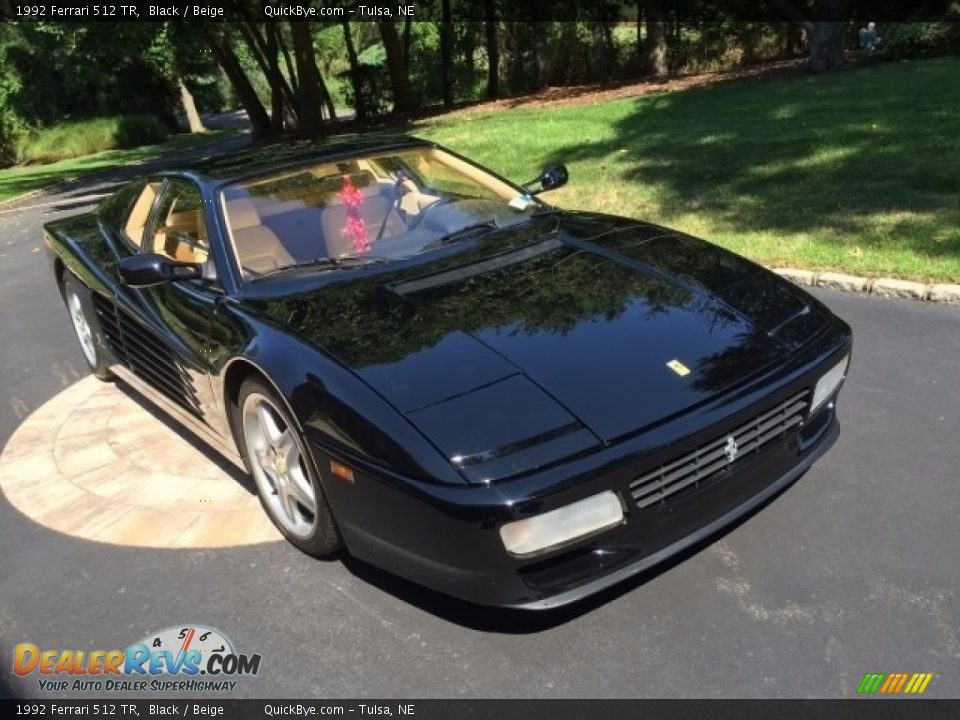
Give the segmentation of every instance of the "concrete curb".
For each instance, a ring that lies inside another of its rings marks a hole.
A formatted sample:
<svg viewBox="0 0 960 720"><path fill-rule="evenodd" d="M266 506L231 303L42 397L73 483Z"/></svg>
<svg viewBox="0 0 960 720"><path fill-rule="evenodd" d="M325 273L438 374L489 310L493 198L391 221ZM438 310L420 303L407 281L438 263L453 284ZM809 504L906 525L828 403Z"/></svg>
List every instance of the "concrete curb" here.
<svg viewBox="0 0 960 720"><path fill-rule="evenodd" d="M808 270L788 268L769 268L775 273L799 285L823 287L848 292L855 292L893 298L904 298L944 304L960 305L960 284L947 284L939 283L931 284L888 278L873 279L833 272L817 272Z"/></svg>

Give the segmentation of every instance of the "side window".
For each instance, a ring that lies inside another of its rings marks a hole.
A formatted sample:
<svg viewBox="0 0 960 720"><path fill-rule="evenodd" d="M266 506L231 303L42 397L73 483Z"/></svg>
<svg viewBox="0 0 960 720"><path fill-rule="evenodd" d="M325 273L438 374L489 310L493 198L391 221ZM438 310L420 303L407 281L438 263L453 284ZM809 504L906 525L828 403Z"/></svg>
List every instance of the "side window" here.
<svg viewBox="0 0 960 720"><path fill-rule="evenodd" d="M135 201L141 194L145 185L145 181L136 181L125 186L102 201L96 211L100 218L113 229L118 231L122 229Z"/></svg>
<svg viewBox="0 0 960 720"><path fill-rule="evenodd" d="M128 240L139 249L142 244L145 227L150 216L150 212L160 188L160 182L152 181L145 184L139 195L136 199L123 226L123 230Z"/></svg>
<svg viewBox="0 0 960 720"><path fill-rule="evenodd" d="M205 263L209 260L209 243L206 225L204 219L202 198L198 188L189 182L174 179L168 185L160 202L153 224L147 247L148 252L162 254L180 262Z"/></svg>

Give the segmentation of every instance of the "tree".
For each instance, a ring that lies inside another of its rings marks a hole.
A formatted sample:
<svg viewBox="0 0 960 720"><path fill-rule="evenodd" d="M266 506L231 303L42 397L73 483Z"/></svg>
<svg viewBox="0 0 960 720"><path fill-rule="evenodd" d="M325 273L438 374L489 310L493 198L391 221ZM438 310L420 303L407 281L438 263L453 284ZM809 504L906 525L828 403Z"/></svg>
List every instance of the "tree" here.
<svg viewBox="0 0 960 720"><path fill-rule="evenodd" d="M230 43L223 35L223 24L211 24L204 24L204 31L210 49L228 78L248 116L252 129L253 139L260 139L271 134L270 119L254 88L242 67Z"/></svg>
<svg viewBox="0 0 960 720"><path fill-rule="evenodd" d="M645 9L646 18L645 69L646 74L656 76L664 76L668 73L667 60L667 50L663 11L663 0L646 0Z"/></svg>
<svg viewBox="0 0 960 720"><path fill-rule="evenodd" d="M809 39L809 66L815 72L822 72L839 66L842 60L847 22L843 19L848 0L816 0L814 8L819 19L812 23L790 0L772 0L781 13L805 29Z"/></svg>
<svg viewBox="0 0 960 720"><path fill-rule="evenodd" d="M812 23L810 34L810 47L809 66L815 72L821 72L838 67L842 62L847 23L836 21L822 21Z"/></svg>
<svg viewBox="0 0 960 720"><path fill-rule="evenodd" d="M316 65L309 23L289 21L299 87L298 98L299 113L298 128L304 134L316 134L321 130L323 123L323 105L325 101L325 87L322 87L322 80Z"/></svg>
<svg viewBox="0 0 960 720"><path fill-rule="evenodd" d="M209 74L214 66L207 55L201 52L204 46L203 36L194 28L184 28L168 21L149 28L146 32L148 36L140 39L149 43L143 56L157 72L177 88L180 103L190 132L194 133L206 131L197 109L193 94L189 87L196 77Z"/></svg>
<svg viewBox="0 0 960 720"><path fill-rule="evenodd" d="M486 48L488 64L488 75L486 97L491 100L496 99L499 95L499 44L495 0L484 0L484 9L486 33Z"/></svg>
<svg viewBox="0 0 960 720"><path fill-rule="evenodd" d="M355 115L358 120L362 121L366 119L367 115L361 70L356 50L353 41L349 23L347 20L341 23L343 30L344 38L350 69L350 78L354 96L354 105Z"/></svg>
<svg viewBox="0 0 960 720"><path fill-rule="evenodd" d="M271 111L270 116L271 132L277 133L283 131L285 115L296 119L299 114L298 99L280 69L279 61L280 23L266 23L263 28L253 20L253 15L241 4L240 13L249 19L237 24L249 52L268 81L271 93Z"/></svg>
<svg viewBox="0 0 960 720"><path fill-rule="evenodd" d="M178 77L177 81L182 105L190 133L200 133L207 131L199 115L192 95L182 79Z"/></svg>
<svg viewBox="0 0 960 720"><path fill-rule="evenodd" d="M441 73L441 81L443 102L445 107L452 107L454 102L452 57L454 33L451 15L450 0L442 0L442 15L440 35Z"/></svg>
<svg viewBox="0 0 960 720"><path fill-rule="evenodd" d="M400 112L409 112L417 109L418 103L410 82L408 65L404 57L404 48L393 21L389 20L377 22L384 47L394 102L394 110Z"/></svg>

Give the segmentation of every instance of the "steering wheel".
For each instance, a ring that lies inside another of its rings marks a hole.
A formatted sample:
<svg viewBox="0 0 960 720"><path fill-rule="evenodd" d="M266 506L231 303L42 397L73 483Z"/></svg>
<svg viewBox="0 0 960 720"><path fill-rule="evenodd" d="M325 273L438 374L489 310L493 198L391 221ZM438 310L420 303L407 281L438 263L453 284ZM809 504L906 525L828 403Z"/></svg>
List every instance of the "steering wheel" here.
<svg viewBox="0 0 960 720"><path fill-rule="evenodd" d="M452 196L445 196L440 198L423 208L415 218L407 227L407 231L411 231L420 225L425 218L427 214L439 207L452 203L456 199Z"/></svg>

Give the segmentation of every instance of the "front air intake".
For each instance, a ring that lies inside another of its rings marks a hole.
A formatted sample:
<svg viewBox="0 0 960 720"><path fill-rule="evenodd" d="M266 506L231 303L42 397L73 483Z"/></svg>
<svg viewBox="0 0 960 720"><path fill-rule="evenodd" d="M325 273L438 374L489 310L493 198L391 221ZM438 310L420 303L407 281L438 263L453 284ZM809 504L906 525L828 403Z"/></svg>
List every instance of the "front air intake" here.
<svg viewBox="0 0 960 720"><path fill-rule="evenodd" d="M804 390L761 414L749 422L730 432L635 479L630 485L632 497L640 508L649 508L664 502L681 491L709 483L723 477L729 469L733 469L785 439L796 430L806 416L809 404L809 390Z"/></svg>

